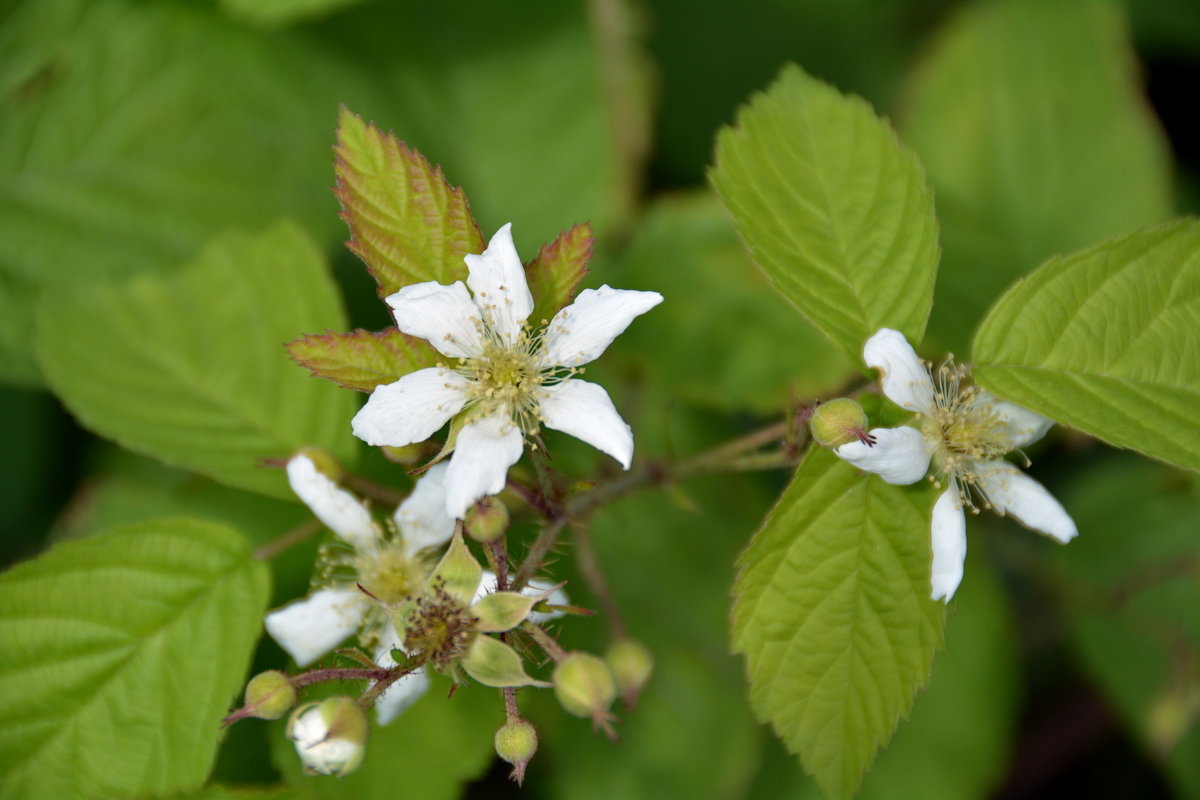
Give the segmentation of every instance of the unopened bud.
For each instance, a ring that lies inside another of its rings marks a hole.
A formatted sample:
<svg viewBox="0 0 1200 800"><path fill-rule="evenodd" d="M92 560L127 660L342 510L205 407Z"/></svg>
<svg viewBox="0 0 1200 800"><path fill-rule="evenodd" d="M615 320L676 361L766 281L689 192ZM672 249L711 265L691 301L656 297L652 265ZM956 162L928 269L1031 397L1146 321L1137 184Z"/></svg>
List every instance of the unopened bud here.
<svg viewBox="0 0 1200 800"><path fill-rule="evenodd" d="M617 686L609 666L599 657L584 652L576 652L569 655L557 664L553 674L554 691L562 707L569 713L578 717L591 718L598 722L607 718L609 709L617 695Z"/></svg>
<svg viewBox="0 0 1200 800"><path fill-rule="evenodd" d="M269 720L279 719L295 705L297 697L296 692L285 673L275 670L259 673L248 683L245 692L245 702L244 715Z"/></svg>
<svg viewBox="0 0 1200 800"><path fill-rule="evenodd" d="M287 736L294 741L296 750L306 770L313 773L340 777L351 773L361 765L369 730L368 720L362 709L350 697L340 696L306 704L296 709L288 723Z"/></svg>
<svg viewBox="0 0 1200 800"><path fill-rule="evenodd" d="M869 443L868 418L860 404L850 398L838 398L819 405L813 410L809 425L814 439L824 447L835 448L854 441Z"/></svg>
<svg viewBox="0 0 1200 800"><path fill-rule="evenodd" d="M391 462L406 466L409 466L418 462L422 457L425 450L421 445L414 444L395 447L397 446L383 446L381 449L385 457Z"/></svg>
<svg viewBox="0 0 1200 800"><path fill-rule="evenodd" d="M612 671L619 691L627 704L632 705L653 671L654 661L652 654L643 644L630 639L622 639L611 646L605 655L605 659Z"/></svg>
<svg viewBox="0 0 1200 800"><path fill-rule="evenodd" d="M506 507L503 502L493 497L483 497L469 510L464 524L466 532L475 540L484 543L494 541L504 534L509 524L509 515Z"/></svg>
<svg viewBox="0 0 1200 800"><path fill-rule="evenodd" d="M534 726L524 719L510 717L503 726L497 730L494 739L495 749L498 756L513 766L512 777L520 786L523 782L526 766L536 752L538 745L538 738Z"/></svg>

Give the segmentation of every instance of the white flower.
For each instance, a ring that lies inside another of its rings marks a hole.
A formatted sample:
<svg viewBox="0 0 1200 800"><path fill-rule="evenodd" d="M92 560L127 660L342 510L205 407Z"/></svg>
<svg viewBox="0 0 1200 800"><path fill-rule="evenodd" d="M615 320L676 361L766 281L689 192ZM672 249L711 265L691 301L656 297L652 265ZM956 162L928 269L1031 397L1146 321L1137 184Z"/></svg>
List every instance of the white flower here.
<svg viewBox="0 0 1200 800"><path fill-rule="evenodd" d="M363 645L373 647L377 663L385 667L395 666L390 650L401 645L390 620L380 604L393 604L420 592L433 565L420 557L421 550L450 541L456 523L445 514L444 478L448 467L439 464L428 470L393 516L400 537L385 534L371 517L368 507L321 471L311 457L301 453L288 461L287 470L292 490L350 549L329 559L327 585L308 596L267 614L265 625L268 632L300 667L308 666L358 630ZM400 677L375 703L380 723L385 725L418 698L428 686L428 678L422 670ZM379 600L371 600L359 586Z"/></svg>
<svg viewBox="0 0 1200 800"><path fill-rule="evenodd" d="M964 505L977 511L976 501L1002 515L1008 514L1027 527L1065 543L1077 535L1076 525L1061 505L1040 485L1002 457L1041 438L1053 421L995 397L976 386L964 383L968 371L948 361L932 374L900 332L884 328L868 339L863 352L866 365L880 370L883 393L896 404L917 414L912 427L878 428L869 432L874 444L855 441L838 447L835 452L843 459L894 484L910 484L923 478L932 466L932 477L946 488L934 505L932 517L932 598L949 601L961 581L966 550Z"/></svg>
<svg viewBox="0 0 1200 800"><path fill-rule="evenodd" d="M575 378L581 366L597 358L634 319L663 300L657 292L616 290L606 286L581 292L575 302L559 311L543 330L532 331L527 322L534 303L507 223L494 235L483 255L465 255L469 278L448 286L431 281L407 286L387 298L399 331L428 340L441 354L457 361L456 366L440 366L418 370L391 384L379 386L352 421L353 434L372 445L401 446L424 441L458 413L466 411L465 423L458 432L446 479L446 510L451 517L461 518L478 498L503 490L508 468L521 457L525 435L533 435L542 424L587 442L629 468L633 452L632 433L601 386Z"/></svg>

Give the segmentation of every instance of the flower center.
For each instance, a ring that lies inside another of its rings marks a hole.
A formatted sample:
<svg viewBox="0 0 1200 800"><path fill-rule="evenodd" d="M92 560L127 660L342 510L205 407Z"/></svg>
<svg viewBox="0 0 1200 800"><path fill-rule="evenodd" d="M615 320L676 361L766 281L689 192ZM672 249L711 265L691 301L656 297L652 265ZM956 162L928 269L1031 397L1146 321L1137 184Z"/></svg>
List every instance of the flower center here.
<svg viewBox="0 0 1200 800"><path fill-rule="evenodd" d="M364 552L358 554L355 559L357 582L372 595L384 604L397 603L417 593L424 579L423 568L419 561L408 557L399 543L391 543L372 553Z"/></svg>
<svg viewBox="0 0 1200 800"><path fill-rule="evenodd" d="M445 672L462 656L475 637L478 619L446 592L442 586L434 586L431 591L421 597L410 617L405 633L405 649L412 656L432 665L440 671Z"/></svg>
<svg viewBox="0 0 1200 800"><path fill-rule="evenodd" d="M978 510L971 494L977 495L989 506L979 484L988 462L1001 457L1013 448L1003 419L997 414L988 397L976 385L967 383L968 368L954 364L952 357L930 373L934 380L934 407L932 416L926 416L922 421L922 432L933 447L932 461L938 479L946 478L958 488L963 503L973 511Z"/></svg>

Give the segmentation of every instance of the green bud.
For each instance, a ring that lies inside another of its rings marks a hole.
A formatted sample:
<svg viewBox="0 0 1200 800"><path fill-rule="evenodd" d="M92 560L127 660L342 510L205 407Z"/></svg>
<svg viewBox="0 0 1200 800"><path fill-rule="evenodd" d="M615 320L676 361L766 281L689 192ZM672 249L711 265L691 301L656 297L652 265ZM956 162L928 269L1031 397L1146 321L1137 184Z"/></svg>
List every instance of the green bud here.
<svg viewBox="0 0 1200 800"><path fill-rule="evenodd" d="M838 398L817 406L813 412L809 424L814 439L823 446L830 448L836 448L853 441L865 441L867 436L868 417L859 403L849 398Z"/></svg>
<svg viewBox="0 0 1200 800"><path fill-rule="evenodd" d="M654 661L652 654L643 644L630 639L623 639L613 644L605 655L605 659L612 671L618 688L626 703L632 705L653 671Z"/></svg>
<svg viewBox="0 0 1200 800"><path fill-rule="evenodd" d="M421 459L425 449L421 445L413 444L398 447L390 446L383 446L381 449L384 455L389 461L406 466L410 466L417 463Z"/></svg>
<svg viewBox="0 0 1200 800"><path fill-rule="evenodd" d="M258 674L247 684L245 695L245 716L251 716L266 720L279 719L296 704L297 695L287 676L279 671L273 670Z"/></svg>
<svg viewBox="0 0 1200 800"><path fill-rule="evenodd" d="M361 765L369 732L367 716L352 698L340 696L320 701L308 703L297 708L289 720L287 731L306 770L312 773L342 777L354 771Z"/></svg>
<svg viewBox="0 0 1200 800"><path fill-rule="evenodd" d="M494 739L495 749L498 756L513 766L512 779L522 785L526 766L536 752L538 745L538 738L534 726L524 719L510 717L503 726L497 730Z"/></svg>
<svg viewBox="0 0 1200 800"><path fill-rule="evenodd" d="M576 652L570 654L557 664L552 677L556 697L567 712L578 717L591 718L598 722L607 718L609 709L617 695L617 686L609 666L599 657L584 652Z"/></svg>
<svg viewBox="0 0 1200 800"><path fill-rule="evenodd" d="M468 512L465 522L465 527L467 534L477 541L484 543L494 541L503 535L509 526L509 514L504 503L493 497L483 497Z"/></svg>

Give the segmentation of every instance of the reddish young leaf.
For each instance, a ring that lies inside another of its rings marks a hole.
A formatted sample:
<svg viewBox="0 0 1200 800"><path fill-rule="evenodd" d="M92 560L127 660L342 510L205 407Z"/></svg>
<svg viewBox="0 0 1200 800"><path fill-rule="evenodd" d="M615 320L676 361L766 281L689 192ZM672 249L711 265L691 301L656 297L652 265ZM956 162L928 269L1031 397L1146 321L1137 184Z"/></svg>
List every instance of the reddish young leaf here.
<svg viewBox="0 0 1200 800"><path fill-rule="evenodd" d="M347 333L308 334L285 345L293 360L310 370L314 375L331 380L346 388L370 392L378 385L390 383L411 372L435 365L441 357L426 341L403 334L393 327L376 333L360 329Z"/></svg>
<svg viewBox="0 0 1200 800"><path fill-rule="evenodd" d="M561 308L571 301L579 284L588 271L587 265L592 253L594 237L589 223L575 224L571 229L561 233L553 242L543 245L536 257L526 265L526 276L536 305L529 320L536 325L543 319L549 320Z"/></svg>
<svg viewBox="0 0 1200 800"><path fill-rule="evenodd" d="M483 252L486 244L460 187L450 187L440 168L434 168L421 154L343 107L339 119L338 142L335 149L336 194L343 208L341 215L351 230L348 248L362 259L378 283L380 297L386 297L406 285L432 280L447 284L466 277L463 255Z"/></svg>

